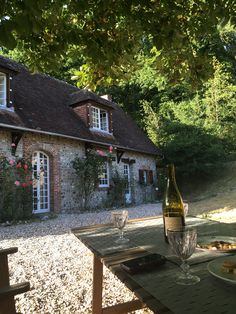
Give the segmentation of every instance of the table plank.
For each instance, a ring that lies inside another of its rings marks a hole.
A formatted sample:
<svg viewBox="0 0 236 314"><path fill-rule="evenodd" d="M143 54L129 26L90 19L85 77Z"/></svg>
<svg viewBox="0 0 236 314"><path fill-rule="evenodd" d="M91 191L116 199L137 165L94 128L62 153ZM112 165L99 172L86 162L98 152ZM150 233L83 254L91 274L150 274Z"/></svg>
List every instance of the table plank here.
<svg viewBox="0 0 236 314"><path fill-rule="evenodd" d="M111 224L92 227L75 229L74 233L111 271L143 302L155 313L196 314L202 313L227 314L225 313L233 314L236 307L235 287L229 286L211 276L206 269L207 263L203 261L222 256L220 253L197 250L190 260L193 264L200 261L203 263L192 266L192 271L201 277L201 282L194 286L179 286L174 283L174 276L178 270L177 266L167 262L163 268L144 274L130 275L120 268L121 261L127 260L149 252L162 254L171 258L172 253L169 246L164 241L162 219L157 218L133 221L128 224L124 235L131 240L125 245L118 245L114 242L118 235L115 229ZM236 224L224 224L204 219L188 218L187 221L188 225L194 225L198 230L198 235L204 235L212 233L231 236L236 236Z"/></svg>

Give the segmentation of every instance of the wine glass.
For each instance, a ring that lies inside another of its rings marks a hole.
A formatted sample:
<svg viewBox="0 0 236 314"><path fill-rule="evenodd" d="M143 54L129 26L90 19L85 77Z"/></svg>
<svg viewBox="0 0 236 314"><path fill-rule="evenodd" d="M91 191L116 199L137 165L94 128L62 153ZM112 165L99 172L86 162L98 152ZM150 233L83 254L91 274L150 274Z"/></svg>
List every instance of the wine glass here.
<svg viewBox="0 0 236 314"><path fill-rule="evenodd" d="M124 210L120 211L116 211L112 212L112 221L115 227L118 228L119 234L119 238L114 242L122 244L127 242L130 240L126 238L125 239L123 235L124 231L123 230L125 226L127 221L128 221L128 212L127 210Z"/></svg>
<svg viewBox="0 0 236 314"><path fill-rule="evenodd" d="M184 207L184 213L185 219L188 213L189 208L188 203L185 202L183 203Z"/></svg>
<svg viewBox="0 0 236 314"><path fill-rule="evenodd" d="M197 276L191 275L189 270L190 266L188 265L187 260L194 252L197 244L197 232L196 228L187 227L183 227L178 230L174 230L168 229L167 232L169 242L172 249L175 254L181 259L181 263L180 267L183 272L177 276L176 281L177 284L186 285L192 285L198 283L201 279Z"/></svg>

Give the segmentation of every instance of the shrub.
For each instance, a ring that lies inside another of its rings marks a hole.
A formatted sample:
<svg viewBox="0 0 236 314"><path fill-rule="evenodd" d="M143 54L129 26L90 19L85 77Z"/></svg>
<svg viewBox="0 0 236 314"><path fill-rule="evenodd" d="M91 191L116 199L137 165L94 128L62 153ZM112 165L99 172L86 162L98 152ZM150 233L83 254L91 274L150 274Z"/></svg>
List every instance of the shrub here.
<svg viewBox="0 0 236 314"><path fill-rule="evenodd" d="M91 197L93 192L99 184L99 177L102 173L102 170L104 163L106 160L104 157L103 152L99 150L100 151L89 150L84 158L76 158L72 163L74 169L75 169L77 176L77 180L78 192L80 199L81 210L85 210L89 209Z"/></svg>
<svg viewBox="0 0 236 314"><path fill-rule="evenodd" d="M105 203L106 206L109 207L117 207L124 206L126 203L125 195L125 191L127 187L127 179L120 175L118 171L116 170L115 170L112 175L112 181L113 181L109 188L107 192L107 199Z"/></svg>
<svg viewBox="0 0 236 314"><path fill-rule="evenodd" d="M32 170L31 163L26 160L21 158L15 159L8 159L3 156L0 159L0 221L14 220L25 219L29 218L32 214Z"/></svg>

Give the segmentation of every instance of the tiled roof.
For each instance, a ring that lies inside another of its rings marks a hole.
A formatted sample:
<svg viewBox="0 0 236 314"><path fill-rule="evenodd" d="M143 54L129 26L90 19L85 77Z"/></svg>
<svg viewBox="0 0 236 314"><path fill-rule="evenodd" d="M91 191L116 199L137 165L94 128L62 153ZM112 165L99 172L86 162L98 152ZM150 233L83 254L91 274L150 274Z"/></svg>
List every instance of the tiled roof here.
<svg viewBox="0 0 236 314"><path fill-rule="evenodd" d="M80 140L91 142L97 142L106 145L113 145L122 148L156 155L161 153L157 147L150 141L146 135L126 113L115 103L107 100L89 91L81 90L69 84L46 75L40 74L32 74L23 66L15 62L4 57L0 56L0 67L6 67L17 70L18 74L14 75L11 82L12 96L11 95L12 104L15 108L14 113L8 110L0 109L0 127L9 127L24 128L34 130L38 132L45 132L52 133L59 136L71 137ZM72 105L78 102L90 101L90 100L113 108L112 112L113 118L113 136L107 136L102 133L91 131L73 110Z"/></svg>
<svg viewBox="0 0 236 314"><path fill-rule="evenodd" d="M7 58L0 56L0 67L5 68L9 70L14 72L18 72L24 68L27 69L22 65L21 65L18 63L8 58Z"/></svg>
<svg viewBox="0 0 236 314"><path fill-rule="evenodd" d="M99 104L105 105L105 106L113 108L112 102L105 99L106 98L101 97L94 93L86 89L82 89L70 94L69 99L69 105L74 105L82 103L86 101L91 100Z"/></svg>

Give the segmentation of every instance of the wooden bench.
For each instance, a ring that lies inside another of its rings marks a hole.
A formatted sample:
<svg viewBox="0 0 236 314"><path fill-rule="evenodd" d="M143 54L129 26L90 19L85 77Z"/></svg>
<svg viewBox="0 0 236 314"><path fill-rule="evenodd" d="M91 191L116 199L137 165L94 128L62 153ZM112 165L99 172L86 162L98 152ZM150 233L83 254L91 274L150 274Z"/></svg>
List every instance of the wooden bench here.
<svg viewBox="0 0 236 314"><path fill-rule="evenodd" d="M16 314L15 303L14 296L18 294L23 293L29 290L30 286L29 282L25 282L17 284L11 285L10 284L9 274L8 259L8 254L12 254L17 252L18 251L18 247L11 247L13 248L1 249L0 250L0 314Z"/></svg>

